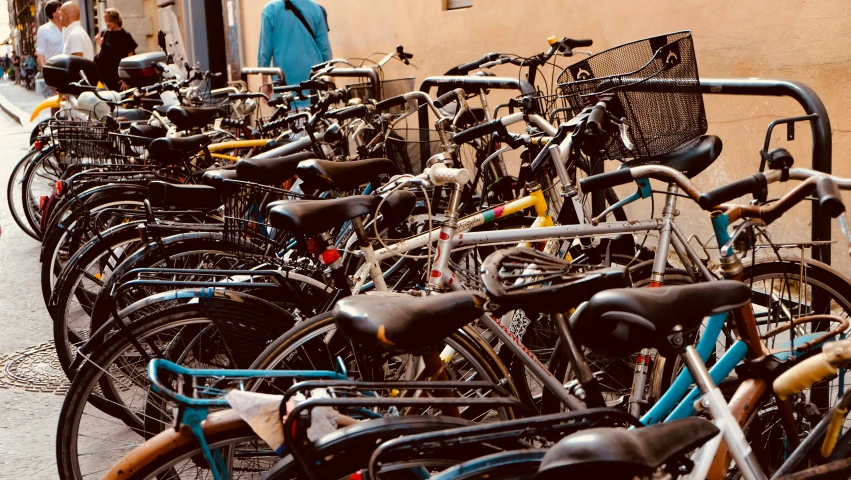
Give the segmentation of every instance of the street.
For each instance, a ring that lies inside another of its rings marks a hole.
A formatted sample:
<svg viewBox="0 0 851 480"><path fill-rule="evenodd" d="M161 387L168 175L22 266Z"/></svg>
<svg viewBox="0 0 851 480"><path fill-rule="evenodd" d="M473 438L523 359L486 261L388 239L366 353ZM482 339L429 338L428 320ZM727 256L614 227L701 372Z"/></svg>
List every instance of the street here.
<svg viewBox="0 0 851 480"><path fill-rule="evenodd" d="M0 479L54 479L58 477L55 464L55 439L56 423L63 399L56 391L62 389L62 373L52 354L52 345L42 345L52 340L52 324L40 294L39 267L39 244L20 230L9 213L5 197L7 185L12 169L26 151L29 130L22 128L4 113L0 111L0 183L4 197L3 205L0 209L0 225L2 229L0 240L0 320L2 327L0 338Z"/></svg>

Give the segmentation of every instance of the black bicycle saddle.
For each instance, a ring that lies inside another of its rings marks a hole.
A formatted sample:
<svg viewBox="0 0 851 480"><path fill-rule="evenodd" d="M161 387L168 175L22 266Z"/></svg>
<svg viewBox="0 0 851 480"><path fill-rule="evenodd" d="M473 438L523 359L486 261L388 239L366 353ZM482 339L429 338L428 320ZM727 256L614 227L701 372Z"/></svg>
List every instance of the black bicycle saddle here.
<svg viewBox="0 0 851 480"><path fill-rule="evenodd" d="M600 353L615 356L629 355L643 348L656 348L665 356L675 354L685 347L686 337L698 329L704 316L725 312L744 305L750 301L751 290L745 283L733 281L719 281L690 285L655 288L618 289L604 291L595 295L571 317L571 324L580 343ZM669 338L679 326L685 336L677 340ZM671 342L682 342L672 346Z"/></svg>
<svg viewBox="0 0 851 480"><path fill-rule="evenodd" d="M483 313L484 299L478 293L463 291L424 297L373 295L357 295L344 298L337 302L333 310L333 316L338 329L342 332L354 343L374 351L395 352L412 352L436 345L455 331L474 320Z"/></svg>
<svg viewBox="0 0 851 480"><path fill-rule="evenodd" d="M546 453L534 479L541 480L572 478L596 478L610 480L627 480L651 474L659 467L674 459L695 449L719 433L718 428L712 423L702 418L693 417L664 423L632 430L625 430L617 428L594 428L572 434L561 440Z"/></svg>
<svg viewBox="0 0 851 480"><path fill-rule="evenodd" d="M282 202L269 211L269 221L276 228L303 235L324 233L340 226L346 221L356 217L374 213L381 199L380 197L365 195L359 195L328 200L295 200Z"/></svg>
<svg viewBox="0 0 851 480"><path fill-rule="evenodd" d="M294 176L297 168L300 162L316 157L312 152L301 152L281 157L271 158L250 158L240 160L237 164L237 178L240 180L272 186L280 186L284 182Z"/></svg>
<svg viewBox="0 0 851 480"><path fill-rule="evenodd" d="M299 165L297 171L298 176L305 182L306 187L321 191L325 191L333 189L348 190L370 182L376 181L380 176L399 173L397 167L390 159L377 158L348 162L338 162L323 160L308 160Z"/></svg>
<svg viewBox="0 0 851 480"><path fill-rule="evenodd" d="M624 163L620 168L625 169L637 166L652 165L660 165L670 167L683 173L689 178L693 178L712 164L720 154L723 146L720 138L713 135L703 135L688 142L667 154L633 160Z"/></svg>
<svg viewBox="0 0 851 480"><path fill-rule="evenodd" d="M204 127L212 123L216 118L223 118L227 116L227 112L223 109L219 107L190 107L174 106L168 109L166 116L179 130L187 130Z"/></svg>

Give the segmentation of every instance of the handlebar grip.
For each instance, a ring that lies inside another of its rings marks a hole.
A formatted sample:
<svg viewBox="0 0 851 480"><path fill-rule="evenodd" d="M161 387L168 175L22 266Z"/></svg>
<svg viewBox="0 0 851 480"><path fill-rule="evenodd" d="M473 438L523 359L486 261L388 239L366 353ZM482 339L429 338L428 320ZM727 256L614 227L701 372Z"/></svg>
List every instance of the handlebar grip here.
<svg viewBox="0 0 851 480"><path fill-rule="evenodd" d="M263 130L275 130L282 127L287 125L288 119L286 118L282 118L262 125Z"/></svg>
<svg viewBox="0 0 851 480"><path fill-rule="evenodd" d="M698 201L699 206L705 210L708 210L716 206L747 194L757 194L767 187L767 180L763 173L758 173L751 176L714 189L701 195Z"/></svg>
<svg viewBox="0 0 851 480"><path fill-rule="evenodd" d="M298 92L308 90L321 90L323 91L329 89L328 85L323 82L312 80L308 80L295 85L274 86L272 90L275 93Z"/></svg>
<svg viewBox="0 0 851 480"><path fill-rule="evenodd" d="M407 101L403 95L399 95L382 101L376 104L376 110L380 112L381 111L387 110L393 107L398 106L404 105Z"/></svg>
<svg viewBox="0 0 851 480"><path fill-rule="evenodd" d="M162 83L157 83L149 86L141 87L140 90L141 92L147 94L158 90L163 87Z"/></svg>
<svg viewBox="0 0 851 480"><path fill-rule="evenodd" d="M284 104L285 102L285 97L281 96L279 96L268 101L268 105L271 107L276 107Z"/></svg>
<svg viewBox="0 0 851 480"><path fill-rule="evenodd" d="M483 64L494 60L499 57L498 53L493 52L485 55L479 59L468 63L457 66L456 69L459 75L465 75L471 71L478 68Z"/></svg>
<svg viewBox="0 0 851 480"><path fill-rule="evenodd" d="M498 131L503 128L500 118L492 121L480 124L463 131L457 134L453 135L452 140L458 145L466 143L483 136L491 134Z"/></svg>
<svg viewBox="0 0 851 480"><path fill-rule="evenodd" d="M837 371L837 367L831 365L823 355L820 354L802 361L776 378L773 383L773 387L776 394L782 401L800 392L818 382L832 375Z"/></svg>
<svg viewBox="0 0 851 480"><path fill-rule="evenodd" d="M845 211L845 207L839 189L833 180L828 177L821 177L817 182L816 189L819 200L819 209L820 213L828 215L833 218L837 217Z"/></svg>
<svg viewBox="0 0 851 480"><path fill-rule="evenodd" d="M587 177L579 180L581 190L584 194L599 190L620 185L627 184L633 181L632 172L628 169L619 169L614 171Z"/></svg>
<svg viewBox="0 0 851 480"><path fill-rule="evenodd" d="M463 185L469 182L472 178L470 172L464 168L450 168L440 163L438 163L429 168L429 181L436 186L440 186L450 183L457 183Z"/></svg>
<svg viewBox="0 0 851 480"><path fill-rule="evenodd" d="M605 117L605 111L602 107L595 106L587 118L586 123L586 128L593 133L598 133L603 131L603 121Z"/></svg>
<svg viewBox="0 0 851 480"><path fill-rule="evenodd" d="M576 40L571 38L567 43L570 48L583 47L589 47L593 45L593 39L582 39Z"/></svg>
<svg viewBox="0 0 851 480"><path fill-rule="evenodd" d="M326 116L329 118L338 120L339 121L343 121L352 118L365 116L368 112L367 105L358 105L349 107L327 112Z"/></svg>
<svg viewBox="0 0 851 480"><path fill-rule="evenodd" d="M439 109L450 103L456 99L456 95L454 90L449 92L448 92L434 100L433 105Z"/></svg>

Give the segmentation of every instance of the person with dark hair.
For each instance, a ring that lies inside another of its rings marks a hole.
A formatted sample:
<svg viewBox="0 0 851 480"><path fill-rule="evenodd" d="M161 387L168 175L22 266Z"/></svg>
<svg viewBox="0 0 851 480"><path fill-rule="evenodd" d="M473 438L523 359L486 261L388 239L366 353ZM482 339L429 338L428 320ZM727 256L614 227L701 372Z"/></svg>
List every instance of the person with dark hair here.
<svg viewBox="0 0 851 480"><path fill-rule="evenodd" d="M127 85L118 77L118 67L121 59L135 54L137 44L130 34L123 29L123 21L119 11L113 8L107 8L104 13L106 28L95 37L95 43L101 48L94 60L99 68L102 82L111 90L127 90Z"/></svg>
<svg viewBox="0 0 851 480"><path fill-rule="evenodd" d="M13 53L12 58L12 63L14 71L15 79L15 84L17 85L21 83L21 72L20 59L17 54L18 53Z"/></svg>
<svg viewBox="0 0 851 480"><path fill-rule="evenodd" d="M56 0L51 0L44 5L44 11L48 19L46 23L42 25L38 28L36 42L36 51L38 67L40 70L46 62L54 56L62 53L64 45L61 29L59 10L61 6L60 2Z"/></svg>

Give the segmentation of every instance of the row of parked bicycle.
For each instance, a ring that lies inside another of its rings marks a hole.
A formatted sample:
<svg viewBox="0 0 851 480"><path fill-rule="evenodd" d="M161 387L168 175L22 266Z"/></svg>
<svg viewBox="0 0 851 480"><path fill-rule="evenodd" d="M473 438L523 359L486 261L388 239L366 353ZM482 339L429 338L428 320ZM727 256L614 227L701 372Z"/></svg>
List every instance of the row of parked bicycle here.
<svg viewBox="0 0 851 480"><path fill-rule="evenodd" d="M708 132L691 33L676 32L615 47L560 68L555 63L593 42L551 37L549 50L526 58L492 53L439 76L437 96L414 90L412 79L383 79L384 64L413 58L401 46L378 62L335 60L314 67L311 79L296 85L276 82L273 97L248 91L244 82L213 90L214 75L171 66L165 53L126 60L158 75L123 93L97 89L97 68L79 57L52 58L44 79L61 93L59 114L35 127L29 151L13 171L7 195L19 227L41 242L42 287L60 363L71 382L58 422L56 460L61 479L104 478L578 478L851 478L851 439L845 369L851 362L851 341L845 340L851 309L851 283L844 275L804 254L821 243L773 244L767 226L799 203L812 201L850 237L840 190L851 189L851 180L795 166L788 150L764 148L760 170L749 177L703 193L691 180L720 157L722 141ZM697 203L715 232L713 249L676 225L678 201ZM625 205L664 197L662 209L645 219L627 219ZM520 95L492 109L487 105L491 89L520 89ZM486 70L509 63L526 76L495 77ZM779 198L768 194L779 181L796 184ZM633 183L636 192L620 200L612 187ZM549 68L558 81L535 86ZM519 174L507 173L513 158L519 158ZM339 87L354 76L368 81ZM620 164L603 174L606 159Z"/></svg>

